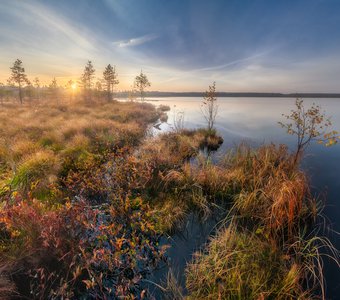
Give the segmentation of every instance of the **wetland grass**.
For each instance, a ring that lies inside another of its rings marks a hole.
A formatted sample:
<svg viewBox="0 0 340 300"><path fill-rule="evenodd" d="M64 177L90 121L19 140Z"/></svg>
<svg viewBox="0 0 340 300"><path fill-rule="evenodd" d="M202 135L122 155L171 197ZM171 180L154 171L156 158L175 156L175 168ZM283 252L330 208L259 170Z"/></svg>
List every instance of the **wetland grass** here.
<svg viewBox="0 0 340 300"><path fill-rule="evenodd" d="M140 298L152 296L139 285L160 261L165 260L164 250L159 244L160 236L180 232L191 213L197 213L203 222L220 209L227 217L221 221L217 232L186 266L186 289L176 288L177 282L173 274L168 276L168 288L164 288L165 298L192 299L309 299L326 297L322 258L324 254L338 262L338 253L327 239L319 237L316 224L319 202L311 193L308 180L284 145L264 145L255 149L243 144L229 151L216 163L203 154L219 147L223 141L214 130L201 129L193 130L182 129L152 137L147 134L148 126L159 119L168 108L157 109L145 103L122 103L114 101L88 104L79 102L66 105L5 105L0 113L0 194L1 200L0 297L15 297L18 293L27 297L33 293L36 298L45 299L69 298L74 299L88 295L101 298L120 297ZM28 286L21 286L22 278L28 278Z"/></svg>

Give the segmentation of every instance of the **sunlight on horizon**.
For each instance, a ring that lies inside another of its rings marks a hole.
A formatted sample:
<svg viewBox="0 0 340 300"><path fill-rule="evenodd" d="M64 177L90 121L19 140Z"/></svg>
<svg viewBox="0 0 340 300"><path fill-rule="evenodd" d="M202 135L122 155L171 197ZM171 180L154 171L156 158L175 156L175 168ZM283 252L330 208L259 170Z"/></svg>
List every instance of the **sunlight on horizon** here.
<svg viewBox="0 0 340 300"><path fill-rule="evenodd" d="M182 1L172 1L161 4L157 1L119 1L103 0L94 2L51 1L22 1L14 0L0 2L0 82L6 82L10 72L10 66L16 58L22 59L29 78L39 77L43 84L47 84L55 77L62 86L70 79L78 79L88 59L92 61L96 70L96 77L100 78L105 66L109 64L116 65L120 78L119 90L128 90L141 67L153 83L153 90L166 91L201 91L214 80L221 91L242 92L340 92L338 82L340 75L340 39L337 33L340 29L340 17L337 13L340 3L325 1L302 1L288 5L270 1L258 3L219 1L210 2L202 1L189 2L183 5ZM96 12L90 14L90 7Z"/></svg>
<svg viewBox="0 0 340 300"><path fill-rule="evenodd" d="M147 300L242 299L247 300L338 299L340 294L340 240L338 234L340 230L340 0L170 0L0 0L0 299L134 299Z"/></svg>

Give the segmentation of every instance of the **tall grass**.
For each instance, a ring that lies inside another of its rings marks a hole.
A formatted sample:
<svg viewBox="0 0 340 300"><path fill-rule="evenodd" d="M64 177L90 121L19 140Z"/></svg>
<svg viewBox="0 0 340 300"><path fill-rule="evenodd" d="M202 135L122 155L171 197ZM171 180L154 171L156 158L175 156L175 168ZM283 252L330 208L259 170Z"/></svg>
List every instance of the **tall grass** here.
<svg viewBox="0 0 340 300"><path fill-rule="evenodd" d="M146 104L124 103L113 102L109 103L96 103L90 106L85 103L75 102L67 105L57 105L39 104L32 106L23 106L9 105L0 111L0 167L1 173L0 186L10 185L11 190L27 195L34 187L36 191L35 196L45 198L49 185L62 177L66 177L75 160L79 164L84 156L105 156L119 148L126 147L135 147L145 135L148 124L158 119L159 114L153 106Z"/></svg>
<svg viewBox="0 0 340 300"><path fill-rule="evenodd" d="M237 190L233 198L233 203L232 213L256 223L256 226L260 226L269 234L273 236L278 235L280 239L283 234L294 235L294 229L298 228L299 221L313 217L312 203L315 202L310 193L307 179L304 173L297 168L293 162L293 158L285 146L278 146L272 145L260 147L256 152L245 146L243 144L237 151L235 157L227 157L223 164L236 172L237 176L231 179Z"/></svg>
<svg viewBox="0 0 340 300"><path fill-rule="evenodd" d="M323 273L323 255L329 256L339 265L338 251L334 248L328 239L320 236L315 231L319 227L315 223L318 212L318 200L312 196L306 176L294 163L294 159L285 146L266 145L254 150L245 145L241 145L235 150L227 154L218 165L206 164L204 168L197 167L191 168L189 173L184 169L185 176L190 176L203 187L206 193L216 195L216 191L224 190L229 197L223 197L231 200L228 221L229 227L221 230L211 241L203 252L199 252L187 268L187 287L189 291L188 299L318 299L320 294L322 299L326 299L326 291Z"/></svg>
<svg viewBox="0 0 340 300"><path fill-rule="evenodd" d="M187 266L187 287L189 290L189 295L188 299L309 299L310 293L302 288L303 268L298 262L291 260L269 242L253 233L238 231L231 226L221 231L218 236L213 239L208 246L206 253L197 253L192 263Z"/></svg>
<svg viewBox="0 0 340 300"><path fill-rule="evenodd" d="M157 263L162 256L161 248L158 244L158 233L151 209L129 190L137 189L143 180L143 171L137 176L136 162L128 158L145 136L150 122L158 120L159 114L153 106L145 104L111 102L86 104L77 102L66 105L5 106L0 112L0 195L1 199L0 220L0 299L15 296L39 299L80 298L91 295L95 298L120 297L133 297L139 294L138 283Z"/></svg>
<svg viewBox="0 0 340 300"><path fill-rule="evenodd" d="M31 292L38 298L77 298L87 295L97 297L146 298L148 293L139 290L139 283L163 256L163 251L158 243L160 235L181 230L191 212L199 213L203 222L218 209L229 212L223 226L202 251L197 254L186 270L188 299L312 299L321 289L321 296L325 298L325 285L322 275L322 255L324 247L329 250L328 254L338 263L338 254L329 241L314 234L312 225L318 215L318 202L311 194L307 177L294 163L294 159L285 146L265 145L255 149L243 144L231 150L216 164L202 153L202 149L216 149L222 141L214 130L181 130L147 138L148 124L157 120L166 108L156 109L147 104L105 102L94 105L75 103L66 105L6 106L0 113L0 160L1 234L0 255L22 271L20 277L13 277L17 287L9 285L11 291L19 288L23 273L31 272L30 287L21 287L20 293L27 295ZM183 299L185 291L175 288L176 280L170 273L168 280L167 297ZM12 269L0 263L4 283Z"/></svg>

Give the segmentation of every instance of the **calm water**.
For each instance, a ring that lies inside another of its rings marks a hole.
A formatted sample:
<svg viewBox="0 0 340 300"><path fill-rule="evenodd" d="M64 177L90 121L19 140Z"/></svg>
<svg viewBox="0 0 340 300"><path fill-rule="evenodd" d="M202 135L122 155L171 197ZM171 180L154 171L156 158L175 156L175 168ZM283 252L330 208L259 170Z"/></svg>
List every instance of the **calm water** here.
<svg viewBox="0 0 340 300"><path fill-rule="evenodd" d="M242 141L246 141L253 146L271 142L287 144L293 150L296 141L295 137L287 135L277 122L284 121L282 114L294 109L295 98L218 98L219 111L216 121L216 127L218 131L224 138L224 144L216 155L221 155L229 148ZM334 231L340 232L340 144L328 148L321 145L313 144L308 150L306 157L303 162L303 167L308 173L314 192L323 194L325 198L325 205L324 214L329 220L329 224ZM205 121L200 110L202 98L176 98L158 98L148 102L157 105L164 104L170 106L168 124L161 124L162 131L170 130L172 126L174 113L179 112L184 112L184 126L188 128L205 127ZM168 252L176 272L182 273L184 262L190 260L192 251L200 247L209 233L204 229L200 229L194 226L191 230L189 221L187 234L183 237L175 236L171 242L174 247ZM314 103L320 105L327 115L332 116L333 129L340 131L340 99L303 99L306 107ZM325 261L325 269L328 288L328 298L333 299L340 299L340 271L335 264ZM337 249L340 249L340 240L338 234L328 232L327 234Z"/></svg>

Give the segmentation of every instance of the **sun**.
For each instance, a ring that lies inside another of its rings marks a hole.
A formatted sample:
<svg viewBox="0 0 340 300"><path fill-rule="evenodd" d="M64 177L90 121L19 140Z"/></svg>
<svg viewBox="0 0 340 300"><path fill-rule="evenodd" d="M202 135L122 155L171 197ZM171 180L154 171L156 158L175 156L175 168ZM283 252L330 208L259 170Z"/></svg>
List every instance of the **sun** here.
<svg viewBox="0 0 340 300"><path fill-rule="evenodd" d="M77 84L75 83L74 82L71 86L72 90L76 90L77 88Z"/></svg>

